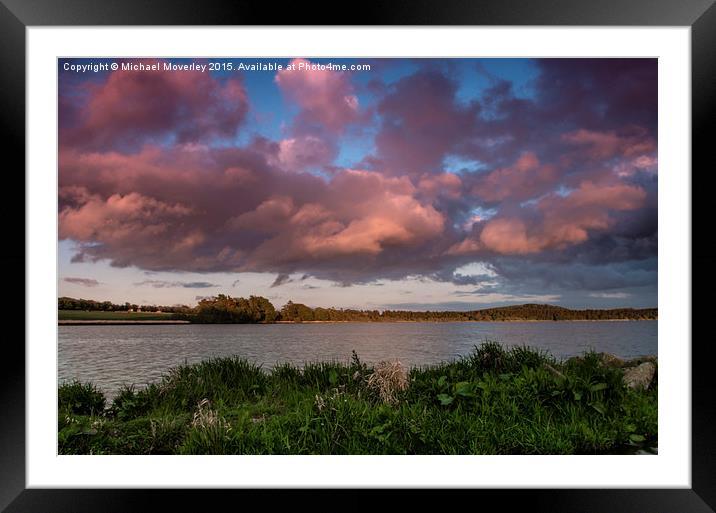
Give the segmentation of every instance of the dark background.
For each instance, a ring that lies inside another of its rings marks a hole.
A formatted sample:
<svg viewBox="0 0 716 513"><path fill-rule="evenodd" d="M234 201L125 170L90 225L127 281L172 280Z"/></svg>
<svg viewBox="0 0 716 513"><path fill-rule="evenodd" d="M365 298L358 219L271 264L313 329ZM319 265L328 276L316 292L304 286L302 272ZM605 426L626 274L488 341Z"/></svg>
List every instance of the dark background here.
<svg viewBox="0 0 716 513"><path fill-rule="evenodd" d="M415 25L637 25L692 26L692 170L692 215L692 275L698 278L692 285L692 489L673 490L498 490L444 491L426 490L390 491L390 498L400 498L400 509L427 503L430 498L442 500L441 507L509 511L516 509L532 512L674 512L710 512L716 508L716 388L713 381L712 339L704 329L711 308L716 248L710 227L711 209L706 200L711 190L706 183L713 169L710 132L714 125L716 94L716 8L713 0L397 0L354 4L322 2L274 4L265 1L123 0L0 0L0 151L5 199L0 205L4 216L0 269L4 271L3 311L8 315L0 368L3 383L0 389L0 509L9 512L60 512L197 511L281 506L331 510L388 508L387 491L358 491L288 490L25 490L25 375L24 324L16 319L20 303L25 305L25 250L25 226L20 213L25 213L25 147L25 27L43 25L280 25L288 24ZM664 344L690 344L691 340L662 340Z"/></svg>

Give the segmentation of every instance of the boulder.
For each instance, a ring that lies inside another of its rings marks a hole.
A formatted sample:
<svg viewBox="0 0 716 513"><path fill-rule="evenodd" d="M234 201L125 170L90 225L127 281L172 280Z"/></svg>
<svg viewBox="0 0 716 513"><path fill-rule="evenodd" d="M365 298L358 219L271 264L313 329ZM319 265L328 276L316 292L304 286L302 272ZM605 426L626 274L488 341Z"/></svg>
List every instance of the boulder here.
<svg viewBox="0 0 716 513"><path fill-rule="evenodd" d="M656 371L656 364L650 361L646 361L636 366L625 369L623 376L623 381L627 387L632 389L643 388L645 389L649 387Z"/></svg>

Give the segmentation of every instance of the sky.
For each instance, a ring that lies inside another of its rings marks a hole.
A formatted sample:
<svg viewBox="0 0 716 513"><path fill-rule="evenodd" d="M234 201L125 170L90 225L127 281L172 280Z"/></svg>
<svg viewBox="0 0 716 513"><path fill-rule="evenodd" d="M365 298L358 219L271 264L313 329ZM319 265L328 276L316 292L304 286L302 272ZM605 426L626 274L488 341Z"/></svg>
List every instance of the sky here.
<svg viewBox="0 0 716 513"><path fill-rule="evenodd" d="M289 300L325 307L467 310L521 303L548 303L574 308L656 307L657 299L657 60L651 59L60 59L58 63L59 163L58 190L59 296L160 305L193 304L216 294L267 296L278 308Z"/></svg>

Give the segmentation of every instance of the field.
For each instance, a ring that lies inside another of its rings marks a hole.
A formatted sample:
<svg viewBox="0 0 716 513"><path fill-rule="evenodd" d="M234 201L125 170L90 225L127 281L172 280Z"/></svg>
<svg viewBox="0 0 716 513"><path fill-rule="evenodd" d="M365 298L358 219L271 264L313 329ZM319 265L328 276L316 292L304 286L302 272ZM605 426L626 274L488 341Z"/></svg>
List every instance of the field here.
<svg viewBox="0 0 716 513"><path fill-rule="evenodd" d="M168 313L144 312L115 312L95 311L73 310L58 310L58 320L141 320L145 321L162 320L172 320L172 314Z"/></svg>
<svg viewBox="0 0 716 513"><path fill-rule="evenodd" d="M222 358L172 369L160 382L140 390L125 387L108 406L103 394L90 383L63 383L59 388L58 433L60 454L582 454L631 453L657 446L657 378L646 390L627 388L622 381L623 371L595 352L560 363L546 354L526 348L505 350L495 343L485 343L464 358L436 366L406 370L396 362L367 367L355 354L351 363L315 363L299 368L288 365L277 366L269 373L239 358Z"/></svg>

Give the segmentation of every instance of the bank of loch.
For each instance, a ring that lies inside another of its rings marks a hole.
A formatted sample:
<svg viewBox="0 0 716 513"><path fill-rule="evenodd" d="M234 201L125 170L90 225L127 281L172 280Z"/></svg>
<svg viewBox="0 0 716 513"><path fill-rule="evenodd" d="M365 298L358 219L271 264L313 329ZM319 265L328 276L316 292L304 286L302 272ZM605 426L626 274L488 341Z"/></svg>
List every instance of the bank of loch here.
<svg viewBox="0 0 716 513"><path fill-rule="evenodd" d="M540 351L524 347L505 348L490 341L479 346L466 357L434 366L406 369L398 362L382 362L370 368L355 353L350 363L324 362L298 367L286 364L274 367L270 372L234 356L173 368L162 380L143 389L124 388L108 405L103 394L90 383L63 383L59 389L58 441L60 454L597 454L645 451L658 445L657 416L658 374L655 356L625 361L606 354L592 352L562 361Z"/></svg>

